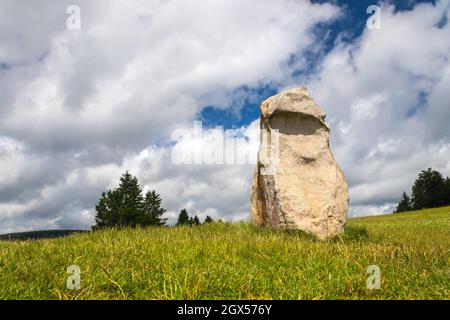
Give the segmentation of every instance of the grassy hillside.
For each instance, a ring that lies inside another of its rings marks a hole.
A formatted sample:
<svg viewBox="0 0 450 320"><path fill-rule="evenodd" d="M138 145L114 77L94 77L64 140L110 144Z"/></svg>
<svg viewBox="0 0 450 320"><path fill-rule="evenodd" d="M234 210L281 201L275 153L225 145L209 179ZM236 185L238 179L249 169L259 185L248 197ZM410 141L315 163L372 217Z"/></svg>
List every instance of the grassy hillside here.
<svg viewBox="0 0 450 320"><path fill-rule="evenodd" d="M113 230L74 235L56 239L0 242L0 298L5 299L190 299L272 299L450 299L450 207L384 216L350 219L345 235L324 243L300 232L287 232L258 229L247 223L233 224L218 223L196 227L158 228L141 230ZM377 265L381 268L382 284L380 290L369 290L366 286L368 265ZM81 290L66 289L67 267L74 264L81 268Z"/></svg>

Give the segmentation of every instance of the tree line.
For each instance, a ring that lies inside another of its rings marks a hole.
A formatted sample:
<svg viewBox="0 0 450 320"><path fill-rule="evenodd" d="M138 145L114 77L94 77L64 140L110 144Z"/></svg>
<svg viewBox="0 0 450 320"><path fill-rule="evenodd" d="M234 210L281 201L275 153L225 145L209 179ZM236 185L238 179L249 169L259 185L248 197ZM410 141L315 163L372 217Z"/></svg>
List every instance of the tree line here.
<svg viewBox="0 0 450 320"><path fill-rule="evenodd" d="M413 210L417 210L440 207L450 205L450 178L448 177L444 178L441 173L431 168L420 172L411 189L411 197L405 192L403 192L402 196L394 212L404 212Z"/></svg>
<svg viewBox="0 0 450 320"><path fill-rule="evenodd" d="M196 215L192 217L189 216L186 209L182 209L180 212L176 225L178 226L185 225L200 225L201 223L197 215ZM214 221L210 216L206 216L205 220L204 221L205 224L214 222Z"/></svg>
<svg viewBox="0 0 450 320"><path fill-rule="evenodd" d="M95 225L91 228L98 229L116 227L116 228L131 227L166 226L167 219L162 217L166 211L162 206L162 200L159 194L155 190L149 191L144 194L137 178L132 176L128 171L121 176L118 188L103 192L95 208L96 213L95 220ZM184 208L180 212L177 223L178 226L185 225L202 225L197 215L190 217ZM215 221L208 215L203 223L211 223Z"/></svg>
<svg viewBox="0 0 450 320"><path fill-rule="evenodd" d="M21 240L45 239L62 237L74 234L75 233L82 233L89 232L86 230L61 230L42 230L34 231L18 232L0 235L0 240L14 240L12 241Z"/></svg>
<svg viewBox="0 0 450 320"><path fill-rule="evenodd" d="M144 194L143 190L139 184L138 179L127 172L121 176L118 188L103 192L95 208L96 213L95 220L95 225L91 228L96 229L115 227L119 228L124 227L131 227L166 226L167 219L162 217L166 211L162 206L162 200L159 194L155 190L149 191ZM444 178L440 172L430 168L420 172L411 189L411 198L405 191L394 212L400 212L445 206L450 205L450 177ZM181 226L185 225L192 226L197 226L202 224L197 215L190 217L186 209L182 209L179 214L176 225ZM205 224L215 222L209 215L204 221Z"/></svg>

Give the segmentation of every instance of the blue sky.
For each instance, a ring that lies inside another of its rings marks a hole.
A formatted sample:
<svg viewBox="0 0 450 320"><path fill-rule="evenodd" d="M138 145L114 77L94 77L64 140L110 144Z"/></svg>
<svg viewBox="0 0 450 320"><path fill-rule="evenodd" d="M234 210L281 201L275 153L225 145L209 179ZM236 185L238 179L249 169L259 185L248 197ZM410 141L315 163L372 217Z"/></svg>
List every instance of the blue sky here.
<svg viewBox="0 0 450 320"><path fill-rule="evenodd" d="M424 0L420 1L408 0L375 2L371 0L352 1L338 0L332 1L318 0L314 0L313 3L332 3L337 5L344 10L344 14L340 18L314 26L315 32L318 35L316 39L322 42L322 49L319 56L314 53L310 54L303 52L301 58L307 58L307 64L302 69L294 70L293 76L297 78L300 83L312 73L320 66L320 60L330 52L333 48L338 39L351 43L361 36L365 28L366 21L370 14L367 14L367 9L370 5L377 4L381 6L385 5L394 4L397 12L408 11L412 10L418 3L435 3L435 1ZM204 106L198 116L198 120L202 120L205 127L210 127L221 126L226 129L239 127L248 125L259 117L259 108L260 102L275 94L279 91L275 83L264 83L256 87L250 87L244 86L236 89L236 91L243 92L249 97L247 99L232 102L231 106L218 106L210 105ZM412 108L408 115L415 113L422 105L427 94L423 93L421 102Z"/></svg>
<svg viewBox="0 0 450 320"><path fill-rule="evenodd" d="M450 106L450 48L449 1L382 1L379 30L365 28L368 5L376 5L377 1L216 0L134 1L45 0L37 2L22 0L2 0L0 8L0 233L37 229L88 228L93 224L95 204L103 191L117 186L121 174L127 170L136 175L145 190L156 190L161 195L168 220L173 222L182 208L204 220L206 215L231 221L249 219L250 189L254 164L177 165L172 154L176 148L187 151L205 148L209 139L229 128L238 129L237 143L239 155L256 154L260 102L281 90L303 85L327 114L327 120L331 125L331 148L348 181L350 189L350 216L391 213L403 191L408 192L419 170L433 167L450 176ZM191 130L198 119L202 121L204 131L201 140L188 135L178 140L172 138L178 130ZM80 10L81 28L69 29L67 7L76 4Z"/></svg>

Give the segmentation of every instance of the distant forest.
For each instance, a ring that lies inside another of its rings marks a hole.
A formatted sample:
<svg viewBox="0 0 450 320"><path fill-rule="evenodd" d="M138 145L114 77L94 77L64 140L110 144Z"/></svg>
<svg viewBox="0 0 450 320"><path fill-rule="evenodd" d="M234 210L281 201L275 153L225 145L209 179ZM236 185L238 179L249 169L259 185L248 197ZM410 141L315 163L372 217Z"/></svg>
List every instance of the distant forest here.
<svg viewBox="0 0 450 320"><path fill-rule="evenodd" d="M41 231L36 231L22 232L6 234L0 235L0 240L28 240L48 238L55 238L60 237L67 236L74 233L90 232L86 230L43 230Z"/></svg>

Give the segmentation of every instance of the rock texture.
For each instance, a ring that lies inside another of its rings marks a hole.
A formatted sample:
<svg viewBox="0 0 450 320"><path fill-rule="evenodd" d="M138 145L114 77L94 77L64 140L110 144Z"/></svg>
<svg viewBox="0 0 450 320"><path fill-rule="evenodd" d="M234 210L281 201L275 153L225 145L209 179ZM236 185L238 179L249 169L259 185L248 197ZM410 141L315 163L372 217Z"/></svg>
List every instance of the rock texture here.
<svg viewBox="0 0 450 320"><path fill-rule="evenodd" d="M342 232L345 225L348 208L348 187L344 174L336 162L329 146L330 127L325 121L325 114L310 96L304 86L272 96L261 104L261 117L260 121L261 135L261 142L254 176L252 192L252 219L259 226L268 225L285 229L299 229L313 234L322 239L330 238Z"/></svg>

